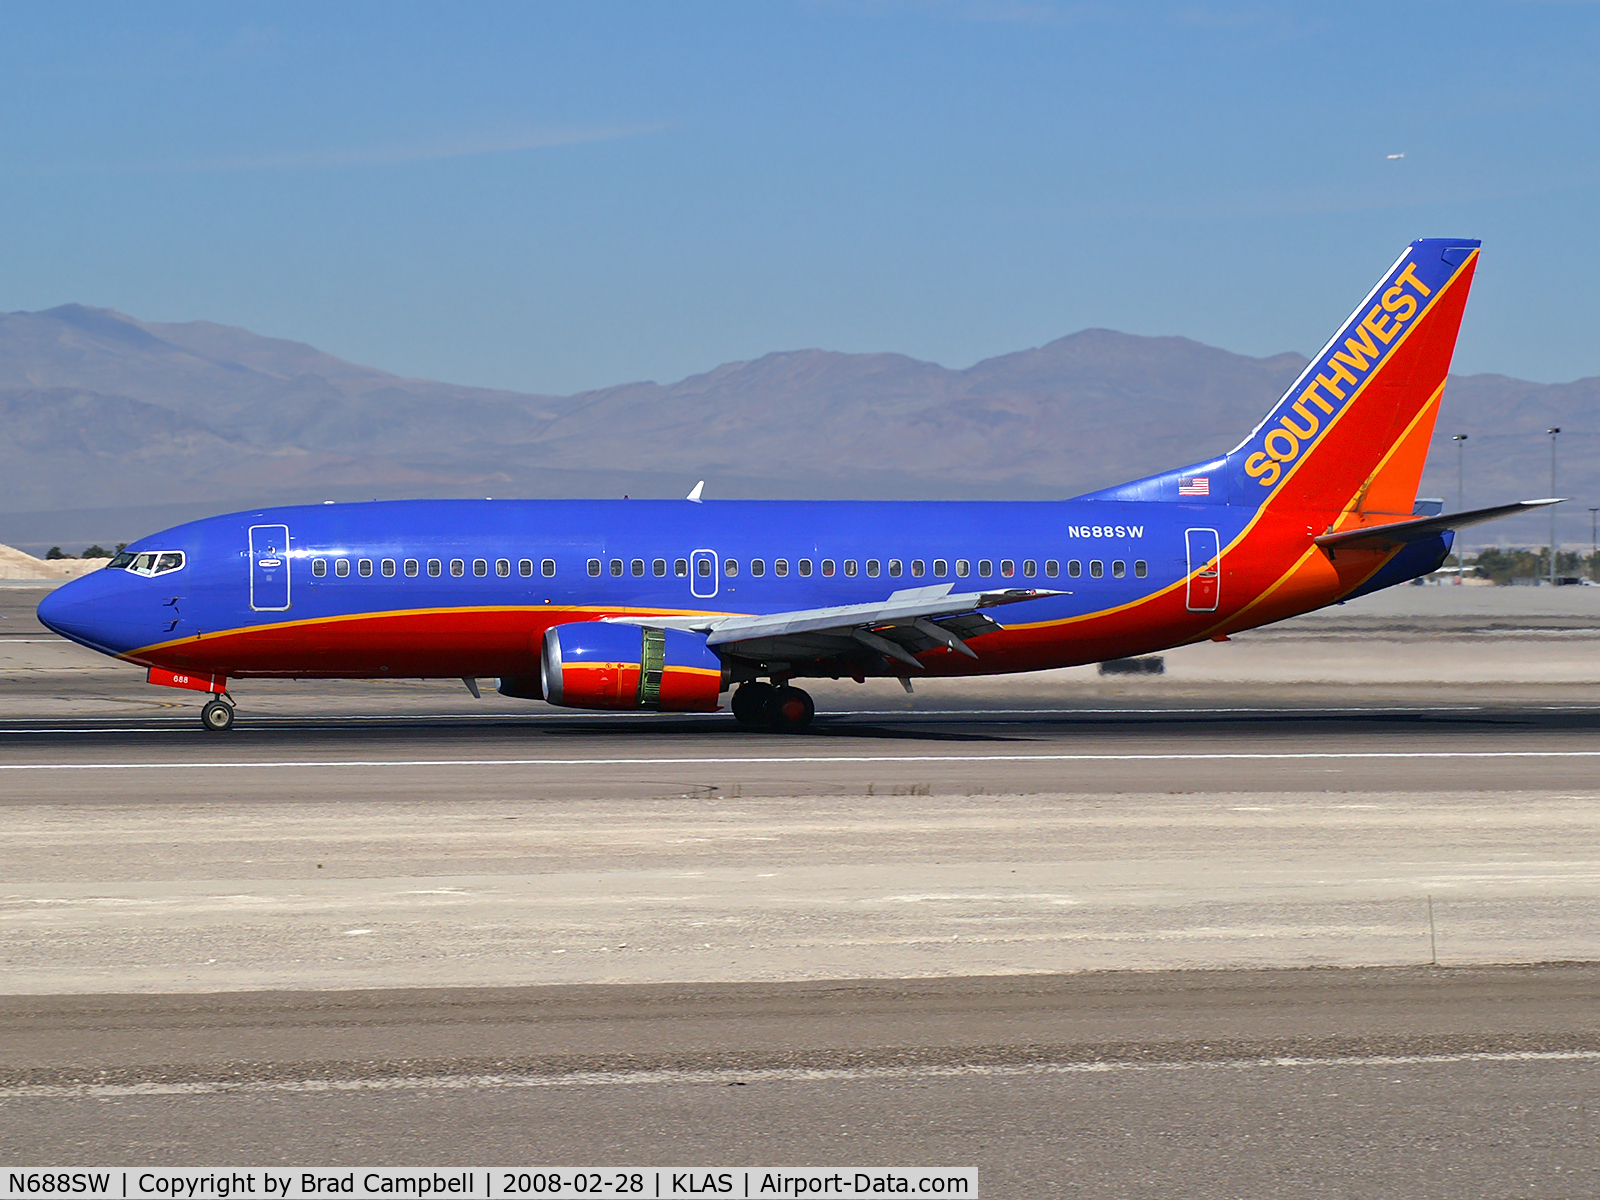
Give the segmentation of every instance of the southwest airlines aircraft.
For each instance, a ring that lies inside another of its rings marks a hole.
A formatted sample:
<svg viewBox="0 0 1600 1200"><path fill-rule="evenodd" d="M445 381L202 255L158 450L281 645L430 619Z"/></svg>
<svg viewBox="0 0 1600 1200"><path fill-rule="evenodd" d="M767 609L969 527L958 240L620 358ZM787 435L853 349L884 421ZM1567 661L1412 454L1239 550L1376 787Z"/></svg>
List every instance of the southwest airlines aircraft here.
<svg viewBox="0 0 1600 1200"><path fill-rule="evenodd" d="M1228 454L1062 502L728 502L671 501L406 501L277 508L206 519L140 539L99 571L58 588L38 608L40 620L66 638L147 669L150 683L209 693L201 723L213 731L233 726L228 679L453 677L498 677L501 694L586 709L714 712L730 688L732 713L745 726L794 732L810 724L814 705L793 680L806 677L924 677L1019 672L1123 658L1234 633L1410 580L1440 566L1457 529L1553 499L1447 515L1417 512L1416 494L1478 254L1473 239L1414 241L1263 421Z"/></svg>

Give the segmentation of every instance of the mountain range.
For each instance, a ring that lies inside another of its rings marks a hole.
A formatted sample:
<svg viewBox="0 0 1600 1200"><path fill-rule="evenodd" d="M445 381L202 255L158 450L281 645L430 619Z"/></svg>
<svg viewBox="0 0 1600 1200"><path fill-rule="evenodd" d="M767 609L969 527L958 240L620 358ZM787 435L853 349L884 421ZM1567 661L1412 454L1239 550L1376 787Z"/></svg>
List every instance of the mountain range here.
<svg viewBox="0 0 1600 1200"><path fill-rule="evenodd" d="M25 547L124 539L179 519L262 504L407 496L680 496L703 477L708 497L1061 498L1227 451L1259 420L1308 360L1296 352L1255 359L1177 337L1140 337L1095 328L955 370L893 353L777 352L667 384L641 381L569 396L536 395L409 379L348 362L303 344L204 321L154 324L106 309L69 306L0 316L0 540ZM1456 500L1456 463L1451 434L1466 431L1466 505L1543 495L1549 491L1549 425L1563 426L1561 491L1577 498L1562 519L1561 541L1588 544L1587 497L1600 495L1600 468L1592 452L1600 425L1600 377L1551 386L1489 374L1451 379L1422 491ZM1484 541L1544 542L1548 524L1522 523L1486 529Z"/></svg>

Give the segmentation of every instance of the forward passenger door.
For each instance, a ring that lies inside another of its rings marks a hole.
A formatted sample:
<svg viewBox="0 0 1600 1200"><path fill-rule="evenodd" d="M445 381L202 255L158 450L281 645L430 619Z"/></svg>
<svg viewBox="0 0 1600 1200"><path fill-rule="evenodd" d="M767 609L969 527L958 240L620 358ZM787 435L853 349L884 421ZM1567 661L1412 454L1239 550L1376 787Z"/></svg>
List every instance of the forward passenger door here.
<svg viewBox="0 0 1600 1200"><path fill-rule="evenodd" d="M250 607L257 611L282 611L290 608L290 576L289 533L286 525L256 525L249 528L250 568Z"/></svg>

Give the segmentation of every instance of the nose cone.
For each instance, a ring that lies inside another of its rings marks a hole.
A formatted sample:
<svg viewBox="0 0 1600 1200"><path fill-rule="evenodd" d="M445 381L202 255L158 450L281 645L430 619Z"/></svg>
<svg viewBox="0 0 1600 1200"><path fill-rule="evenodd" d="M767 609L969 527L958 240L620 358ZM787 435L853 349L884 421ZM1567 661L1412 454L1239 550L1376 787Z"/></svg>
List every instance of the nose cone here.
<svg viewBox="0 0 1600 1200"><path fill-rule="evenodd" d="M56 634L105 653L116 654L131 647L117 643L126 640L117 636L120 608L116 596L126 573L102 568L56 588L43 599L36 610L39 621Z"/></svg>

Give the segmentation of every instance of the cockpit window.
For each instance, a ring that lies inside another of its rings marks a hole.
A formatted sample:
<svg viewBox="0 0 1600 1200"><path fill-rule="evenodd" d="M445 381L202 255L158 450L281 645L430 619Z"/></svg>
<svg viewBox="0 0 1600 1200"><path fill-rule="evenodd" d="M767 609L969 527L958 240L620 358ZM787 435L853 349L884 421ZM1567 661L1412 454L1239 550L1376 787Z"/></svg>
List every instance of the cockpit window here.
<svg viewBox="0 0 1600 1200"><path fill-rule="evenodd" d="M135 554L124 552L116 556L108 566L126 569L138 574L151 577L165 574L180 570L185 566L185 557L183 552L170 552L147 552Z"/></svg>
<svg viewBox="0 0 1600 1200"><path fill-rule="evenodd" d="M133 553L125 550L117 553L106 565L107 569L123 569L129 567L137 556Z"/></svg>

